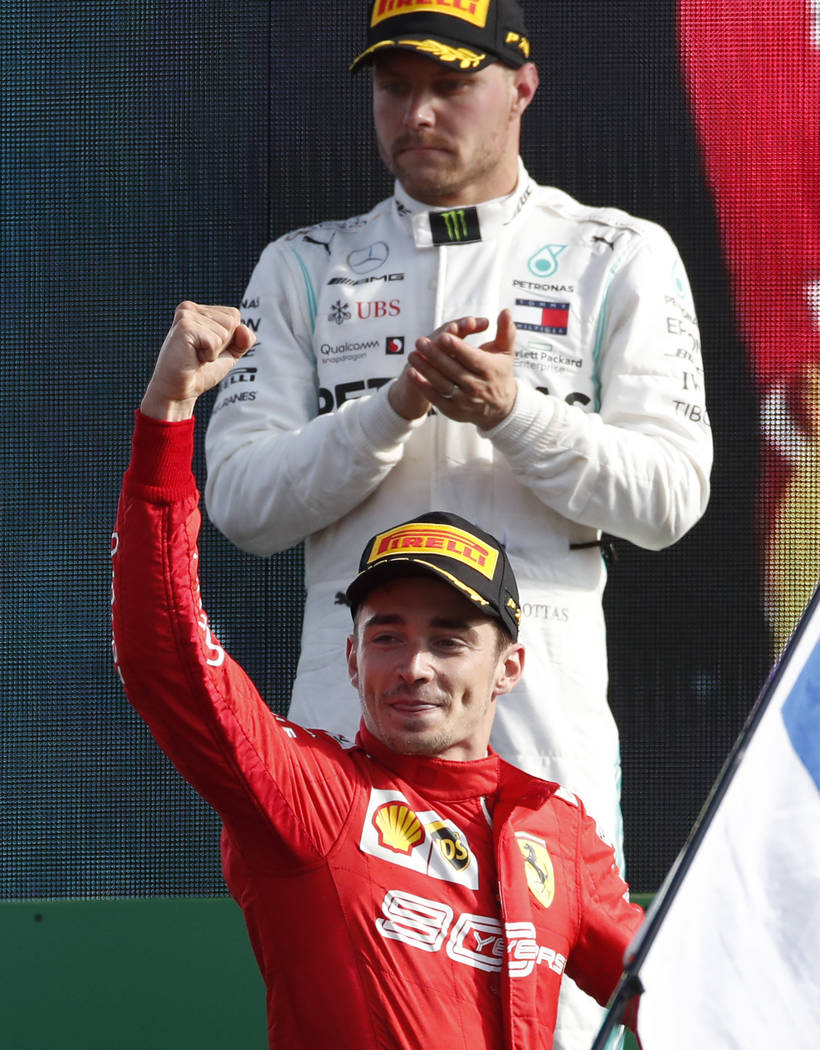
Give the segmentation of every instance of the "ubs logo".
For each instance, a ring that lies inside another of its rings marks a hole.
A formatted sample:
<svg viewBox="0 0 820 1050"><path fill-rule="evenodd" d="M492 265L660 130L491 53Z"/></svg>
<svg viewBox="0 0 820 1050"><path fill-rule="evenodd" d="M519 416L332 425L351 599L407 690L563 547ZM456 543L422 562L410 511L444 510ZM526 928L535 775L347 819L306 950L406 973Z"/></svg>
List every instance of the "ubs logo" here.
<svg viewBox="0 0 820 1050"><path fill-rule="evenodd" d="M374 300L357 303L357 311L358 317L362 320L378 319L385 317L393 317L401 314L400 300L393 299L388 301L380 300Z"/></svg>

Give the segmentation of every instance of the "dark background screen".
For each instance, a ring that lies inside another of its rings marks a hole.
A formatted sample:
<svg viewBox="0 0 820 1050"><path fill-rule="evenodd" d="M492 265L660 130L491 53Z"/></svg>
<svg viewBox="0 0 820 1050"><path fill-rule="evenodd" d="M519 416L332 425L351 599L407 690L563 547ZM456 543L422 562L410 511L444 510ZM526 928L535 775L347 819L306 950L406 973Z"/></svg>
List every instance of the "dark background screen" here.
<svg viewBox="0 0 820 1050"><path fill-rule="evenodd" d="M363 212L391 191L391 182L377 159L370 126L368 75L349 78L346 65L363 44L364 3L146 0L35 4L3 3L3 383L0 389L3 539L0 602L0 729L3 738L0 820L0 898L211 895L225 893L219 866L217 819L172 769L126 701L111 662L109 538L136 405L179 299L238 304L251 269L266 242L294 227ZM557 185L587 204L617 206L665 225L677 243L689 272L701 323L708 397L716 447L712 502L703 521L665 553L648 553L620 541L607 592L612 703L622 736L627 873L635 891L656 890L684 840L769 670L769 645L761 610L759 562L753 525L758 455L756 402L734 316L715 221L679 73L675 3L670 0L568 0L528 4L528 20L542 85L524 123L524 162L539 182ZM285 712L299 641L302 593L299 549L262 561L240 553L206 523L202 537L203 591L213 628L277 711ZM200 443L195 468L205 480Z"/></svg>

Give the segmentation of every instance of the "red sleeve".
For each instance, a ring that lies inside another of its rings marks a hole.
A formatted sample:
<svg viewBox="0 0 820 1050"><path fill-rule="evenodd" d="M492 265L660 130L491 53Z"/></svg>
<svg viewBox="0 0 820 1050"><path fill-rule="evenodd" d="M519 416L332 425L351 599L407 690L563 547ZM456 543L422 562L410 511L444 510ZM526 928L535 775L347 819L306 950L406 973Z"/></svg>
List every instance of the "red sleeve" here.
<svg viewBox="0 0 820 1050"><path fill-rule="evenodd" d="M231 659L212 632L201 602L198 573L199 495L191 469L194 424L158 422L138 413L129 468L125 474L112 543L112 616L114 661L130 702L149 725L153 736L181 773L218 812L230 831L292 861L296 857L312 863L334 843L349 811L353 788L353 768L335 742L324 734L312 734L273 714L243 670Z"/></svg>
<svg viewBox="0 0 820 1050"><path fill-rule="evenodd" d="M628 886L620 876L612 847L600 838L595 822L586 813L580 805L578 868L580 903L580 931L569 957L566 973L602 1005L607 1004L622 977L625 953L643 919L643 908L628 900Z"/></svg>

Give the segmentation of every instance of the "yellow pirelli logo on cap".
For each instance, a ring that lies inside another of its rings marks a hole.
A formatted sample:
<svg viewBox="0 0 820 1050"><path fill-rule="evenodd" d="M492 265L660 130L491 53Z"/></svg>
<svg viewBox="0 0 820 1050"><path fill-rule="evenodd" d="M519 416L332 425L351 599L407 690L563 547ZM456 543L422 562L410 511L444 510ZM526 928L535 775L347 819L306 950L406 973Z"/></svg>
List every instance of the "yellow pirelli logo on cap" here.
<svg viewBox="0 0 820 1050"><path fill-rule="evenodd" d="M378 0L373 6L370 25L374 26L383 21L390 18L422 11L446 15L457 18L479 27L485 27L490 0Z"/></svg>
<svg viewBox="0 0 820 1050"><path fill-rule="evenodd" d="M368 559L369 565L385 557L401 553L407 555L422 553L442 555L469 566L489 579L493 579L499 555L498 550L480 541L472 535L453 526L436 524L419 525L415 523L398 527L378 535L373 543Z"/></svg>

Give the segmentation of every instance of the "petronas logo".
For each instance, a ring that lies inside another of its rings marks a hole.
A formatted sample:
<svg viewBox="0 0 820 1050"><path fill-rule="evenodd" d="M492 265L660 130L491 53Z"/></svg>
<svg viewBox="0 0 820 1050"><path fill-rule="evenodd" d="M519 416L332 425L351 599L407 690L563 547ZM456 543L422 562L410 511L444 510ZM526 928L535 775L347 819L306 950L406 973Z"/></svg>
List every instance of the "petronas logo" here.
<svg viewBox="0 0 820 1050"><path fill-rule="evenodd" d="M547 244L534 253L528 261L528 268L534 276L545 278L555 273L558 268L558 257L568 246L564 244Z"/></svg>

